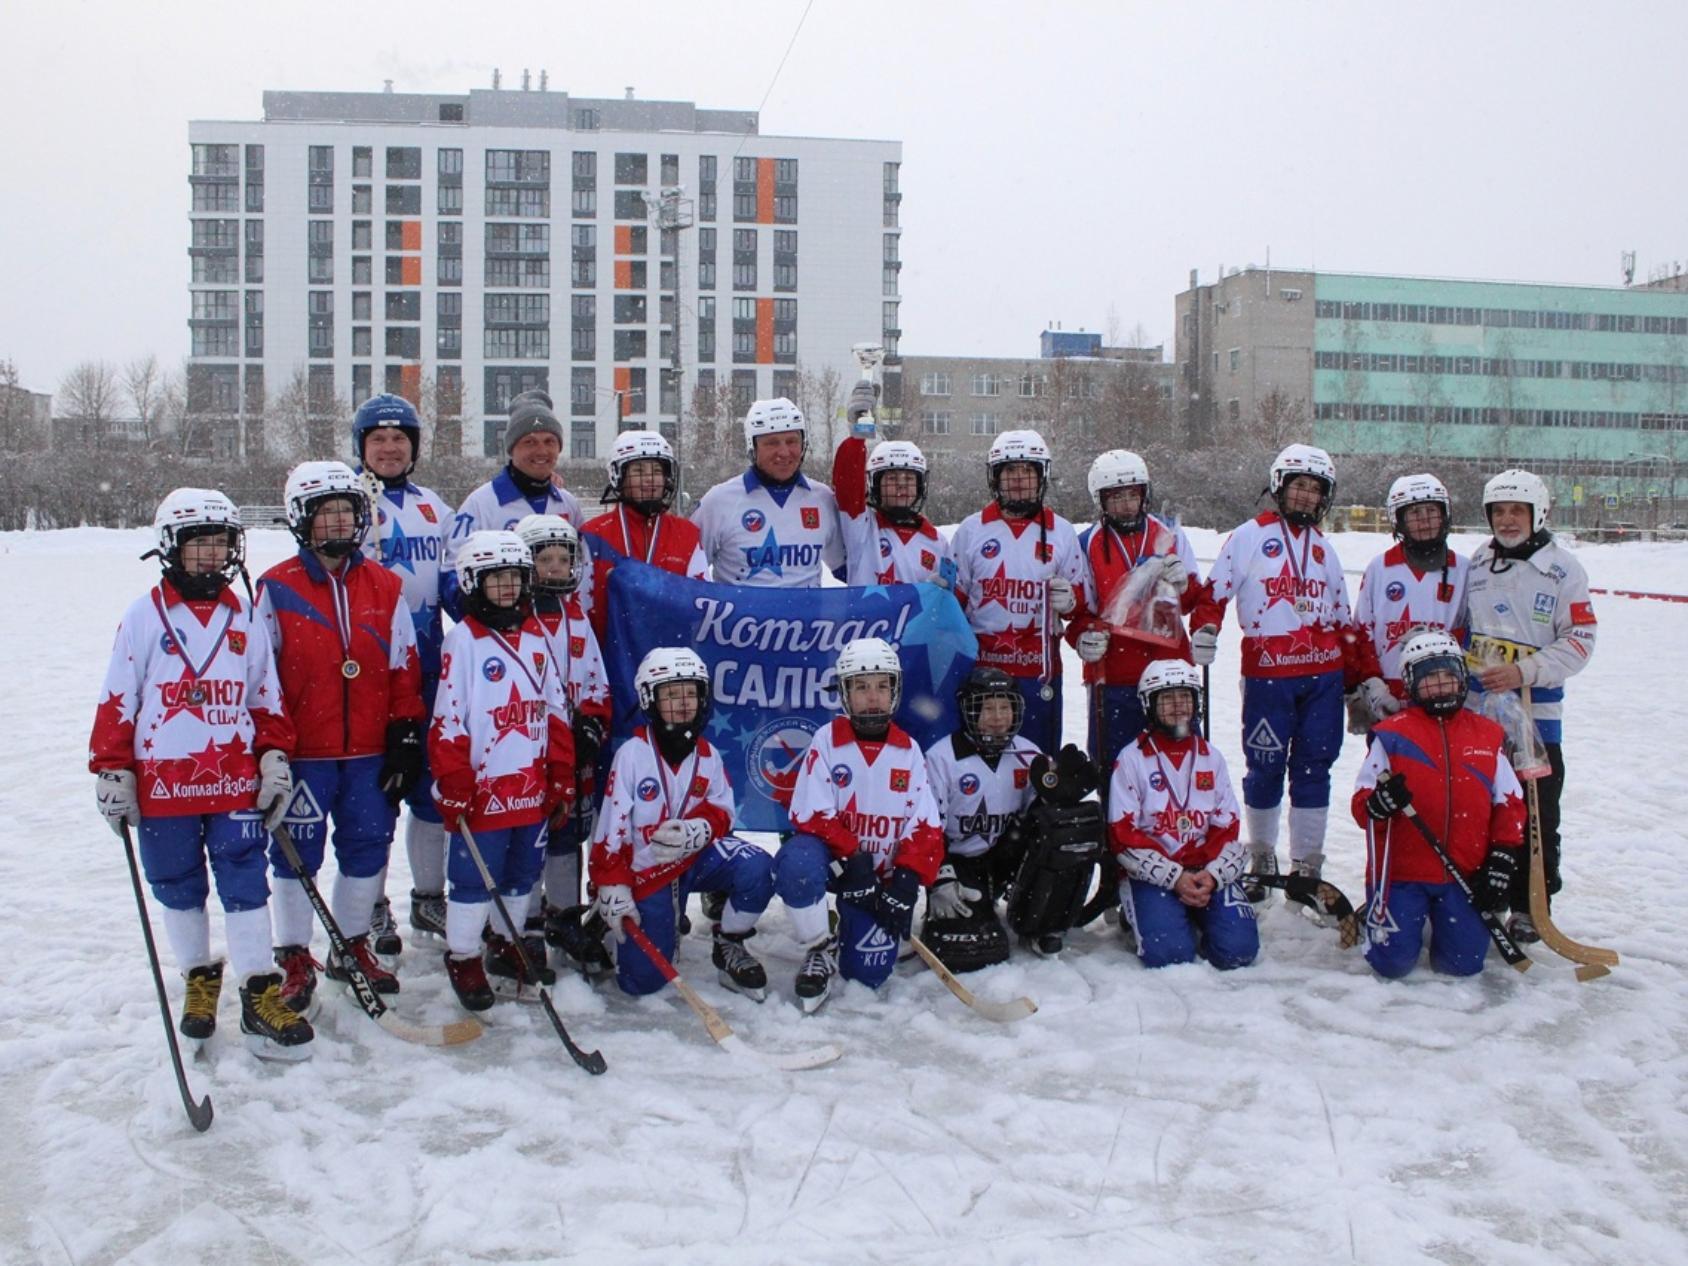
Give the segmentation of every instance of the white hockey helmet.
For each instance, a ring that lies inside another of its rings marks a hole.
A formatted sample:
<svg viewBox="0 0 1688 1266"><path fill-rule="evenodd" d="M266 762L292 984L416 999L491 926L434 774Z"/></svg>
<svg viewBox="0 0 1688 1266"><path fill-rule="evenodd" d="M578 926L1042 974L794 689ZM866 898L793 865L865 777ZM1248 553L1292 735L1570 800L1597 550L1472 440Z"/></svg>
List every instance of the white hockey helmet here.
<svg viewBox="0 0 1688 1266"><path fill-rule="evenodd" d="M996 437L989 449L987 457L987 470L993 474L1002 465L1015 462L1030 462L1046 473L1051 461L1050 449L1039 433L1033 430L1011 430Z"/></svg>
<svg viewBox="0 0 1688 1266"><path fill-rule="evenodd" d="M1327 499L1335 491L1336 473L1333 461L1325 450L1311 445L1297 443L1285 447L1275 459L1271 467L1269 489L1274 496L1280 493L1285 483L1291 476L1305 474L1321 480L1326 486Z"/></svg>
<svg viewBox="0 0 1688 1266"><path fill-rule="evenodd" d="M676 464L673 450L667 439L657 432L646 430L627 430L616 435L607 464L609 484L604 501L622 500L622 481L625 470L631 463L641 460L655 460L663 464L664 475L664 493L657 503L628 502L642 513L652 514L671 505L676 489Z"/></svg>
<svg viewBox="0 0 1688 1266"><path fill-rule="evenodd" d="M1139 701L1145 717L1152 723L1155 719L1154 700L1157 694L1170 689L1187 689L1193 692L1194 711L1200 712L1202 690L1200 670L1186 660L1162 659L1151 662L1141 674L1137 688Z"/></svg>
<svg viewBox="0 0 1688 1266"><path fill-rule="evenodd" d="M854 639L844 646L836 662L836 682L844 712L859 731L867 734L882 733L901 703L902 667L896 649L884 639L871 637ZM891 678L891 701L886 713L855 713L850 710L848 684L853 678L883 673Z"/></svg>
<svg viewBox="0 0 1688 1266"><path fill-rule="evenodd" d="M759 437L793 431L804 434L806 447L806 424L803 414L792 401L784 397L753 401L743 420L746 454L749 459L754 460L756 441Z"/></svg>
<svg viewBox="0 0 1688 1266"><path fill-rule="evenodd" d="M1414 504L1435 503L1442 507L1445 521L1451 514L1451 499L1446 486L1437 478L1427 472L1398 477L1392 484L1387 497L1386 507L1392 519L1397 520L1401 511Z"/></svg>
<svg viewBox="0 0 1688 1266"><path fill-rule="evenodd" d="M533 587L540 591L565 594L575 592L581 581L581 555L579 534L574 525L560 515L550 514L529 514L516 524L514 531L528 548L535 563ZM560 545L566 549L569 562L569 574L560 581L546 581L539 578L537 560L542 549Z"/></svg>
<svg viewBox="0 0 1688 1266"><path fill-rule="evenodd" d="M1141 486L1146 507L1151 486L1146 461L1137 453L1122 449L1113 449L1100 453L1092 463L1087 474L1087 486L1095 507L1100 513L1102 492L1121 487Z"/></svg>
<svg viewBox="0 0 1688 1266"><path fill-rule="evenodd" d="M369 529L371 513L367 492L358 475L345 463L338 461L307 461L296 466L289 474L285 484L284 505L288 523L293 536L301 545L310 546L311 522L317 507L327 499L348 498L354 510L354 528L351 537L323 542L314 547L331 556L342 557L355 551Z"/></svg>
<svg viewBox="0 0 1688 1266"><path fill-rule="evenodd" d="M495 571L513 568L518 569L531 584L532 557L528 546L515 531L483 530L472 532L458 552L455 568L460 588L465 594L478 593L486 576Z"/></svg>
<svg viewBox="0 0 1688 1266"><path fill-rule="evenodd" d="M165 571L186 597L212 596L211 590L219 587L243 571L245 538L243 525L237 509L226 495L216 489L178 488L169 493L159 504L153 521L156 549L145 556L158 555ZM180 547L186 540L215 531L227 531L229 548L224 563L216 572L191 575L183 568Z"/></svg>
<svg viewBox="0 0 1688 1266"><path fill-rule="evenodd" d="M1537 474L1523 470L1515 469L1502 472L1488 480L1484 487L1483 502L1486 518L1490 506L1499 503L1516 502L1532 506L1532 533L1539 532L1545 527L1551 505L1551 498L1547 485Z"/></svg>
<svg viewBox="0 0 1688 1266"><path fill-rule="evenodd" d="M635 687L640 709L656 720L656 691L659 686L670 682L691 681L698 683L700 703L706 709L710 696L710 677L706 666L696 651L683 647L657 647L646 653L636 670Z"/></svg>
<svg viewBox="0 0 1688 1266"><path fill-rule="evenodd" d="M1410 699L1433 716L1451 716L1462 707L1467 693L1467 669L1464 653L1458 643L1448 633L1438 630L1422 629L1406 637L1400 655L1400 671ZM1431 673L1443 670L1454 672L1460 684L1457 695L1431 699L1420 698L1419 686Z"/></svg>

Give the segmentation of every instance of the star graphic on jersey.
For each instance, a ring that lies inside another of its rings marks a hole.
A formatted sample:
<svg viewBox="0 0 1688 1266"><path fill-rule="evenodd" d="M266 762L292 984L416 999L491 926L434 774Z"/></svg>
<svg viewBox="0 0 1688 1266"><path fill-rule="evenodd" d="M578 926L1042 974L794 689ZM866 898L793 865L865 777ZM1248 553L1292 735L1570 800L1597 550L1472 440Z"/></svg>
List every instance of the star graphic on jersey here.
<svg viewBox="0 0 1688 1266"><path fill-rule="evenodd" d="M188 702L193 685L190 679L184 678L174 683L160 683L161 693L173 688L177 702L167 705L159 720L159 724L168 723L175 715L184 713L197 719L202 723L207 723L204 713L205 701L196 704Z"/></svg>
<svg viewBox="0 0 1688 1266"><path fill-rule="evenodd" d="M745 579L748 580L765 571L775 576L783 576L783 570L780 563L780 548L775 531L771 525L761 545L746 547L746 554L750 567Z"/></svg>
<svg viewBox="0 0 1688 1266"><path fill-rule="evenodd" d="M985 607L994 603L1007 611L1007 591L1006 560L1004 558L993 575L981 578L979 591L980 598L975 609L981 611Z"/></svg>
<svg viewBox="0 0 1688 1266"><path fill-rule="evenodd" d="M415 566L406 549L407 538L403 532L398 517L392 518L392 530L384 540L382 546L382 565L391 570L402 569L415 575Z"/></svg>
<svg viewBox="0 0 1688 1266"><path fill-rule="evenodd" d="M1401 643L1407 635L1415 626L1409 603L1403 606L1399 620L1391 620L1386 623L1386 649L1392 649Z"/></svg>
<svg viewBox="0 0 1688 1266"><path fill-rule="evenodd" d="M1304 624L1299 626L1289 634L1289 640L1284 653L1293 655L1298 653L1313 654L1316 650L1313 634L1313 628Z"/></svg>
<svg viewBox="0 0 1688 1266"><path fill-rule="evenodd" d="M510 734L527 735L527 709L513 680L508 700L504 703L488 710L494 726L494 731L488 747L494 746Z"/></svg>
<svg viewBox="0 0 1688 1266"><path fill-rule="evenodd" d="M221 775L225 753L221 751L213 740L208 740L207 747L203 751L189 754L194 765L188 775L188 781L196 782L204 775L215 777Z"/></svg>
<svg viewBox="0 0 1688 1266"><path fill-rule="evenodd" d="M1278 575L1267 582L1265 587L1269 597L1265 608L1268 612L1280 602L1294 607L1295 577L1290 563L1287 559Z"/></svg>

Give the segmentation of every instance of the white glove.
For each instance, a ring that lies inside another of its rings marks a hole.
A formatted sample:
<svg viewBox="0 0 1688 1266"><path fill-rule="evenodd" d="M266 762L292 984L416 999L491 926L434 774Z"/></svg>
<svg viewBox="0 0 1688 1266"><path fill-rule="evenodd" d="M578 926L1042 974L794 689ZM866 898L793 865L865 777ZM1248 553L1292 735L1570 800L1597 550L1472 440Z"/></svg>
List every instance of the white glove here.
<svg viewBox="0 0 1688 1266"><path fill-rule="evenodd" d="M1211 665L1216 657L1219 628L1212 625L1205 625L1192 634L1192 661L1199 666Z"/></svg>
<svg viewBox="0 0 1688 1266"><path fill-rule="evenodd" d="M1110 633L1104 629L1091 629L1080 634L1076 642L1077 653L1084 663L1096 663L1104 658L1108 650L1110 642Z"/></svg>
<svg viewBox="0 0 1688 1266"><path fill-rule="evenodd" d="M1162 562L1163 578L1173 589L1181 593L1185 590L1188 584L1188 572L1181 558L1176 553L1165 555Z"/></svg>
<svg viewBox="0 0 1688 1266"><path fill-rule="evenodd" d="M1381 720L1393 715L1402 710L1405 704L1394 696L1385 681L1377 677L1365 679L1359 687L1375 719Z"/></svg>
<svg viewBox="0 0 1688 1266"><path fill-rule="evenodd" d="M712 833L708 824L700 818L667 819L654 829L649 841L650 850L660 865L680 861L708 846L712 839Z"/></svg>
<svg viewBox="0 0 1688 1266"><path fill-rule="evenodd" d="M1052 608L1056 614L1064 616L1072 611L1075 605L1075 596L1072 583L1064 577L1057 577L1047 581L1047 588Z"/></svg>
<svg viewBox="0 0 1688 1266"><path fill-rule="evenodd" d="M264 753L259 762L259 784L255 806L263 814L266 830L273 832L281 825L291 801L294 785L287 756L279 750L273 749Z"/></svg>
<svg viewBox="0 0 1688 1266"><path fill-rule="evenodd" d="M138 827L140 819L138 806L136 776L131 769L100 771L96 785L96 797L98 810L116 835L122 836L122 824L126 822L132 827Z"/></svg>
<svg viewBox="0 0 1688 1266"><path fill-rule="evenodd" d="M617 945L624 939L623 920L630 917L635 923L642 923L630 885L602 885L597 888L592 910L605 922Z"/></svg>
<svg viewBox="0 0 1688 1266"><path fill-rule="evenodd" d="M952 866L945 864L938 871L936 881L928 891L927 904L927 915L931 918L948 919L963 918L971 913L969 903L981 900L984 895L980 890L960 883Z"/></svg>

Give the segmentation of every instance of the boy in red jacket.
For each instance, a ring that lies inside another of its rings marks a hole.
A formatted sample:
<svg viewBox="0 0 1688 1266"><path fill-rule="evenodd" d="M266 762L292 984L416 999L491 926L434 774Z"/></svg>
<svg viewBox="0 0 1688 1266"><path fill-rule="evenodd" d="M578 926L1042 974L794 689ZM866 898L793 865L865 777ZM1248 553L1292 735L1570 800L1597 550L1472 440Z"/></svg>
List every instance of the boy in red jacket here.
<svg viewBox="0 0 1688 1266"><path fill-rule="evenodd" d="M1504 751L1504 735L1499 725L1463 707L1467 691L1464 653L1446 633L1425 630L1408 639L1399 657L1410 706L1373 727L1374 740L1357 779L1351 806L1354 819L1368 831L1368 961L1381 976L1398 978L1414 970L1430 922L1430 962L1435 969L1453 975L1472 975L1481 971L1490 941L1478 913L1504 907L1518 862L1524 819L1521 787ZM1401 810L1411 804L1470 883L1477 908L1467 899L1415 826L1405 821Z"/></svg>

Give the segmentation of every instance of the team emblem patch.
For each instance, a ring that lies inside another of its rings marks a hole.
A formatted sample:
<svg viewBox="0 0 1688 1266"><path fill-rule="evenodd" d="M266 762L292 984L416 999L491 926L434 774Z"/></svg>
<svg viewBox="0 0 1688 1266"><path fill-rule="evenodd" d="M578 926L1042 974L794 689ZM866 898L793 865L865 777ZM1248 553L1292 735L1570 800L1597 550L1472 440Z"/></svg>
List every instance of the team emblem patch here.
<svg viewBox="0 0 1688 1266"><path fill-rule="evenodd" d="M1323 547L1319 545L1312 545L1312 554L1314 562L1321 564L1325 561L1325 553Z"/></svg>
<svg viewBox="0 0 1688 1266"><path fill-rule="evenodd" d="M232 630L228 633L227 642L230 651L235 654L244 654L246 646L246 636L244 632Z"/></svg>
<svg viewBox="0 0 1688 1266"><path fill-rule="evenodd" d="M166 630L161 637L160 644L161 650L166 654L176 654L177 641L176 637L171 631Z"/></svg>
<svg viewBox="0 0 1688 1266"><path fill-rule="evenodd" d="M834 786L841 788L848 787L852 781L853 777L852 771L848 765L840 763L832 767L830 771L830 779Z"/></svg>
<svg viewBox="0 0 1688 1266"><path fill-rule="evenodd" d="M981 556L987 559L994 559L1001 553L1001 543L993 538L983 542L980 548Z"/></svg>
<svg viewBox="0 0 1688 1266"><path fill-rule="evenodd" d="M1149 784L1152 789L1158 792L1165 792L1167 784L1165 778L1158 770L1150 772L1148 779Z"/></svg>
<svg viewBox="0 0 1688 1266"><path fill-rule="evenodd" d="M647 802L654 801L659 794L660 789L656 780L652 778L645 778L638 783L636 793L639 799Z"/></svg>
<svg viewBox="0 0 1688 1266"><path fill-rule="evenodd" d="M964 796L972 796L978 793L980 786L980 779L972 773L966 773L959 780L959 789Z"/></svg>
<svg viewBox="0 0 1688 1266"><path fill-rule="evenodd" d="M776 719L756 732L745 746L745 762L752 784L762 795L782 805L789 805L800 764L806 751L816 756L810 746L817 727L814 722L798 717Z"/></svg>
<svg viewBox="0 0 1688 1266"><path fill-rule="evenodd" d="M1399 602L1405 595L1405 585L1399 581L1391 581L1386 588L1386 598L1392 602Z"/></svg>
<svg viewBox="0 0 1688 1266"><path fill-rule="evenodd" d="M433 507L429 504L425 503L420 503L418 507L419 512L426 522L436 525L437 521L436 513Z"/></svg>
<svg viewBox="0 0 1688 1266"><path fill-rule="evenodd" d="M810 506L801 507L800 514L802 526L809 530L818 530L820 526L820 517L818 507Z"/></svg>
<svg viewBox="0 0 1688 1266"><path fill-rule="evenodd" d="M543 652L537 651L533 651L531 655L536 673L543 674L545 670L545 657Z"/></svg>
<svg viewBox="0 0 1688 1266"><path fill-rule="evenodd" d="M892 550L892 545L888 536L881 534L879 541L879 550L881 557L886 558L890 557Z"/></svg>
<svg viewBox="0 0 1688 1266"><path fill-rule="evenodd" d="M1597 623L1596 617L1591 602L1573 602L1570 607L1570 617L1573 625L1593 625Z"/></svg>
<svg viewBox="0 0 1688 1266"><path fill-rule="evenodd" d="M908 792L910 784L910 771L903 769L890 770L889 781L890 790L894 792Z"/></svg>
<svg viewBox="0 0 1688 1266"><path fill-rule="evenodd" d="M1197 771L1195 775L1195 789L1201 791L1213 791L1215 786L1214 775L1213 771Z"/></svg>
<svg viewBox="0 0 1688 1266"><path fill-rule="evenodd" d="M745 511L741 517L741 525L747 532L759 532L766 523L765 515L759 510L752 508Z"/></svg>
<svg viewBox="0 0 1688 1266"><path fill-rule="evenodd" d="M1029 770L1023 767L1013 769L1013 784L1016 789L1025 789L1029 784Z"/></svg>
<svg viewBox="0 0 1688 1266"><path fill-rule="evenodd" d="M1283 547L1281 541L1274 537L1268 537L1263 540L1261 547L1263 555L1268 558L1276 558L1281 554Z"/></svg>
<svg viewBox="0 0 1688 1266"><path fill-rule="evenodd" d="M937 565L937 561L933 553L923 549L920 553L920 562L923 569L929 571L935 569Z"/></svg>
<svg viewBox="0 0 1688 1266"><path fill-rule="evenodd" d="M507 668L501 658L493 657L483 663L482 668L483 677L490 682L499 682L505 674Z"/></svg>
<svg viewBox="0 0 1688 1266"><path fill-rule="evenodd" d="M708 791L708 779L699 775L694 778L689 795L696 797L703 797L707 795Z"/></svg>
<svg viewBox="0 0 1688 1266"><path fill-rule="evenodd" d="M584 637L571 636L569 640L569 653L572 658L581 658L584 654Z"/></svg>
<svg viewBox="0 0 1688 1266"><path fill-rule="evenodd" d="M1034 551L1037 560L1041 562L1048 562L1052 560L1053 554L1053 546L1045 542L1037 545Z"/></svg>

